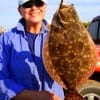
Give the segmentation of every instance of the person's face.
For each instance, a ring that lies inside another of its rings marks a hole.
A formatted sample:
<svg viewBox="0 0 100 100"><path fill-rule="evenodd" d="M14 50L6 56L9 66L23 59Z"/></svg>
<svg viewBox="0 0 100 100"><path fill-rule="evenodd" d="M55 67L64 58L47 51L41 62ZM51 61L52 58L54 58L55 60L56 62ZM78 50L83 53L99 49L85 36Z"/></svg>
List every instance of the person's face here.
<svg viewBox="0 0 100 100"><path fill-rule="evenodd" d="M46 4L41 1L34 1L37 3L30 3L32 2L26 3L20 7L19 6L19 11L21 15L26 21L28 23L38 23L42 21L45 15L47 4Z"/></svg>

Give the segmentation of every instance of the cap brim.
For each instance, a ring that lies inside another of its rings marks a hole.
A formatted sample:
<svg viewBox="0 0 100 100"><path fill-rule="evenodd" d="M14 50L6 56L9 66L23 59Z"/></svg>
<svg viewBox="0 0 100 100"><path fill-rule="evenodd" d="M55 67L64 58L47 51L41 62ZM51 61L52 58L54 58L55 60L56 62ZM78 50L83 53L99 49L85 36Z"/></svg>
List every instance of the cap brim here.
<svg viewBox="0 0 100 100"><path fill-rule="evenodd" d="M23 5L23 4L28 2L29 1L31 0L19 0L18 3L19 5ZM47 4L47 0L40 0L42 1Z"/></svg>
<svg viewBox="0 0 100 100"><path fill-rule="evenodd" d="M42 1L47 4L47 0L40 0Z"/></svg>

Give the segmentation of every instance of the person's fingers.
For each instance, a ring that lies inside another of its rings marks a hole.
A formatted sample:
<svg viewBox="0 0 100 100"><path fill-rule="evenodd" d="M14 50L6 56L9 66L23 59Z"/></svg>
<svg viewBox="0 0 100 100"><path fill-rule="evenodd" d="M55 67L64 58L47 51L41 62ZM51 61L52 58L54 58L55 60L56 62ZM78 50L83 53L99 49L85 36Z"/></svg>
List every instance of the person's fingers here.
<svg viewBox="0 0 100 100"><path fill-rule="evenodd" d="M63 100L61 98L54 94L52 94L53 100Z"/></svg>

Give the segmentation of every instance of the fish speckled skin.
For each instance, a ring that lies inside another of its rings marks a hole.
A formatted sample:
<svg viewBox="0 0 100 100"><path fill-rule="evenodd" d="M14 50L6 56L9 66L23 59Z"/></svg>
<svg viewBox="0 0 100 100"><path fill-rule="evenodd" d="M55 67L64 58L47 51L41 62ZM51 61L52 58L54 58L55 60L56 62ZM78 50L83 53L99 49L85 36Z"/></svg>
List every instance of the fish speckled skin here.
<svg viewBox="0 0 100 100"><path fill-rule="evenodd" d="M48 36L44 45L43 56L43 60L46 68L48 72L54 80L55 80L65 88L69 89L68 90L68 93L71 93L73 96L74 97L70 96L68 97L72 99L68 99L66 96L65 99L66 100L77 100L73 98L77 95L77 91L76 88L84 83L90 76L93 72L97 61L97 52L96 47L89 34L86 29L81 22L75 10L73 5L64 5L62 4L59 9L55 14L52 21L50 30ZM82 98L80 97L81 99L76 99L78 100L82 100ZM73 95L76 94L75 96Z"/></svg>

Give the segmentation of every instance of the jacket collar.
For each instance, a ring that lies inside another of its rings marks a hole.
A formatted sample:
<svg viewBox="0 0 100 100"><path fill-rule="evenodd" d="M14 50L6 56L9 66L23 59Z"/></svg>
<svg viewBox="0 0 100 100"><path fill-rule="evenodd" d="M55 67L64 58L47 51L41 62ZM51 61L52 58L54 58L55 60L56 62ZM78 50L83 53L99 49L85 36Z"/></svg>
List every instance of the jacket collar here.
<svg viewBox="0 0 100 100"><path fill-rule="evenodd" d="M21 18L18 23L17 26L17 31L19 31L23 33L25 36L25 20L22 18ZM39 33L47 33L48 31L47 25L49 24L47 22L44 18L42 25L41 32Z"/></svg>

